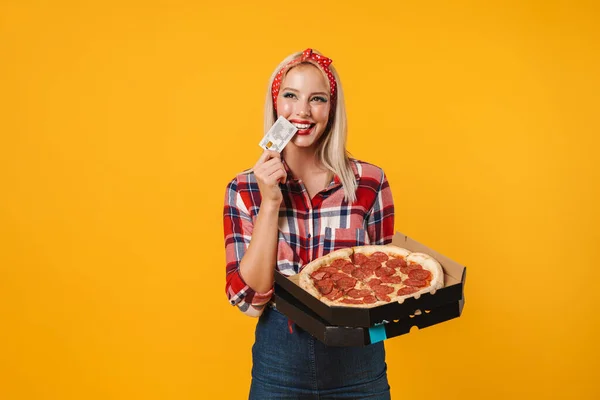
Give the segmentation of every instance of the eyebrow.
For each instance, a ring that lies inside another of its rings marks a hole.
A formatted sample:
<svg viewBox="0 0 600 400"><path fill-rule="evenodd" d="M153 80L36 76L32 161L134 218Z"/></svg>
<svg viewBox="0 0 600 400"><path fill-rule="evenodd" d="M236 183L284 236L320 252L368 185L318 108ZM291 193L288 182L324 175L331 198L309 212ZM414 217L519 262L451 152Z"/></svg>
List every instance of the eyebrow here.
<svg viewBox="0 0 600 400"><path fill-rule="evenodd" d="M313 95L324 95L328 97L329 97L329 94L325 92L314 92L316 93L311 93L311 97ZM283 91L287 91L298 92L298 90L291 88L287 87L283 89Z"/></svg>

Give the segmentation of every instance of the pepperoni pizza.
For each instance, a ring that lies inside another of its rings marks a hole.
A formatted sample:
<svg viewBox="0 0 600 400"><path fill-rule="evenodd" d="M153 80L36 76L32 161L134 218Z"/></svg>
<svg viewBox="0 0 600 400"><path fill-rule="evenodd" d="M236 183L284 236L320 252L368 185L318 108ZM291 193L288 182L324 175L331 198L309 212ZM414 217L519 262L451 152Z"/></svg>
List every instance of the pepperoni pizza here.
<svg viewBox="0 0 600 400"><path fill-rule="evenodd" d="M396 301L401 302L406 298L435 291L443 286L444 282L442 266L434 258L424 253L412 252L394 245L382 245L380 246L361 246L337 250L306 265L300 272L299 285L321 301L332 306L338 306L368 308Z"/></svg>

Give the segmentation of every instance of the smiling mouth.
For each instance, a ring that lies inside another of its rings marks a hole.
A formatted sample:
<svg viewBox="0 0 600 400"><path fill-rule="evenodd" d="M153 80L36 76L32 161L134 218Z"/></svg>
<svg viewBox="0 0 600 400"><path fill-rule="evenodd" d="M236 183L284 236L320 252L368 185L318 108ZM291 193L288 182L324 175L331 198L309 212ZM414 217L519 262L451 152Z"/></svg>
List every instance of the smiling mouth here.
<svg viewBox="0 0 600 400"><path fill-rule="evenodd" d="M305 130L313 127L316 124L304 124L292 122L293 125L300 130Z"/></svg>

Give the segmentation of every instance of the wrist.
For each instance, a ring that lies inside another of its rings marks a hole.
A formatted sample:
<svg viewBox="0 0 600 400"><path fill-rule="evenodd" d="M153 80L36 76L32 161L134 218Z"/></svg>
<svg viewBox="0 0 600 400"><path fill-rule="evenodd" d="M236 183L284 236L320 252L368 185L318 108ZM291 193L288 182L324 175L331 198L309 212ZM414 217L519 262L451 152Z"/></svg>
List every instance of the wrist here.
<svg viewBox="0 0 600 400"><path fill-rule="evenodd" d="M267 201L261 201L260 211L265 210L265 212L275 212L279 210L280 206L280 201L265 200Z"/></svg>

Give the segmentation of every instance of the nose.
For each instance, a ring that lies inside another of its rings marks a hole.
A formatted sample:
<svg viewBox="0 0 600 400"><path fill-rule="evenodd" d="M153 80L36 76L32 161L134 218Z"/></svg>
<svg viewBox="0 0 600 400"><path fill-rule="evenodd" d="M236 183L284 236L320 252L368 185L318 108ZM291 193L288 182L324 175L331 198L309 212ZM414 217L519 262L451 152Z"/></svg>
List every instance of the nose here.
<svg viewBox="0 0 600 400"><path fill-rule="evenodd" d="M306 102L299 102L297 105L297 113L299 116L303 116L305 117L310 116L310 105Z"/></svg>

